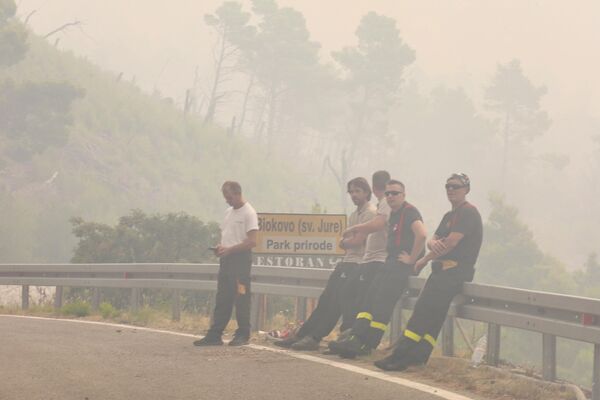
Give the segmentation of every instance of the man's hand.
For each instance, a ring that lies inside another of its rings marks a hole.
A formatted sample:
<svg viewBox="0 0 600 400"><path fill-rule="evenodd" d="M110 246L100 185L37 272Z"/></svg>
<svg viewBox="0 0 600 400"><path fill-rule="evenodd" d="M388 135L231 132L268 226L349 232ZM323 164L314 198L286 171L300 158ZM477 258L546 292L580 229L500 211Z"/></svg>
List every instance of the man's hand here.
<svg viewBox="0 0 600 400"><path fill-rule="evenodd" d="M345 250L346 249L345 238L342 238L339 243L339 246L340 248Z"/></svg>
<svg viewBox="0 0 600 400"><path fill-rule="evenodd" d="M221 246L223 245L218 245L216 248L215 252L216 256L220 257L224 257L230 255L231 253L231 251L229 247Z"/></svg>
<svg viewBox="0 0 600 400"><path fill-rule="evenodd" d="M397 259L399 261L405 264L410 265L414 263L414 261L410 259L410 254L409 254L405 251L404 251L400 253Z"/></svg>
<svg viewBox="0 0 600 400"><path fill-rule="evenodd" d="M424 257L420 259L415 263L413 268L415 273L418 275L423 268L427 265L428 262Z"/></svg>
<svg viewBox="0 0 600 400"><path fill-rule="evenodd" d="M355 231L354 227L349 227L351 228L347 228L342 234L343 238L347 238L351 237L355 234L356 230Z"/></svg>
<svg viewBox="0 0 600 400"><path fill-rule="evenodd" d="M428 241L427 246L430 251L437 255L441 254L447 248L443 241L443 240L432 239Z"/></svg>

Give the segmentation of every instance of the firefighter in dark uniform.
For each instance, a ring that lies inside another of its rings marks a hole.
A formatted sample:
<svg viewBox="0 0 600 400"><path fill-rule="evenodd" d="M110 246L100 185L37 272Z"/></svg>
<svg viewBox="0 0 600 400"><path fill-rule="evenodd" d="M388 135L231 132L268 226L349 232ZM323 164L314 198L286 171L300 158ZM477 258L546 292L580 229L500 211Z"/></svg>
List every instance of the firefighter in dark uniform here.
<svg viewBox="0 0 600 400"><path fill-rule="evenodd" d="M453 174L447 181L445 186L448 199L452 205L452 210L445 214L433 237L427 244L429 253L415 263L415 271L419 271L432 260L432 272L420 294L411 317L401 339L391 355L374 363L383 370L403 370L412 365L421 365L427 363L446 317L452 299L462 291L463 283L472 281L474 274L474 268L482 242L482 219L476 207L465 200L470 190L470 180L466 174Z"/></svg>
<svg viewBox="0 0 600 400"><path fill-rule="evenodd" d="M397 302L408 287L409 277L415 273L414 264L423 254L426 237L426 233L421 215L415 206L405 201L405 186L397 180L391 180L387 183L385 193L386 199L392 211L388 223L387 246L387 258L381 272L377 273L368 288L351 331L343 340L330 343L330 349L344 358L351 358L368 354L378 346L385 332L395 306Z"/></svg>

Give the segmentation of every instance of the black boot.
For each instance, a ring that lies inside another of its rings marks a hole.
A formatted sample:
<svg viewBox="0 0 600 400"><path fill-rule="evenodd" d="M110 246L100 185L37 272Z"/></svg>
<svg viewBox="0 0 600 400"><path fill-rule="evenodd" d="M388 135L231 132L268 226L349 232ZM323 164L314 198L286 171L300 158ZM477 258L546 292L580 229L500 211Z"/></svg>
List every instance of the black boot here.
<svg viewBox="0 0 600 400"><path fill-rule="evenodd" d="M203 338L195 341L193 342L194 346L201 346L199 347L208 346L218 346L223 345L223 341L222 341L221 337L214 336L210 335L208 335Z"/></svg>
<svg viewBox="0 0 600 400"><path fill-rule="evenodd" d="M371 348L362 342L358 337L353 335L346 340L337 344L336 349L341 358L345 358L352 359L358 356L363 356L371 354Z"/></svg>
<svg viewBox="0 0 600 400"><path fill-rule="evenodd" d="M383 359L374 362L375 366L383 370L390 371L402 371L409 367L410 365L407 358L401 358L393 354Z"/></svg>

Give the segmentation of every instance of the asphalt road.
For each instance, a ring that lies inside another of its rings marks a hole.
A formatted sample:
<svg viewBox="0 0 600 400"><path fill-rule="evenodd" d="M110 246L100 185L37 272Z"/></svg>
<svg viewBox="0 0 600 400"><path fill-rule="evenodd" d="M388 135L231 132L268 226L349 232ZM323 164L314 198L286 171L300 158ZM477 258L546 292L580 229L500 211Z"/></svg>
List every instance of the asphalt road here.
<svg viewBox="0 0 600 400"><path fill-rule="evenodd" d="M439 397L361 374L273 352L245 347L231 348L227 346L207 348L192 347L192 338L119 327L83 324L62 321L29 319L0 316L0 400L39 400L174 399L209 399L280 400L320 399L369 400L388 399L433 400Z"/></svg>

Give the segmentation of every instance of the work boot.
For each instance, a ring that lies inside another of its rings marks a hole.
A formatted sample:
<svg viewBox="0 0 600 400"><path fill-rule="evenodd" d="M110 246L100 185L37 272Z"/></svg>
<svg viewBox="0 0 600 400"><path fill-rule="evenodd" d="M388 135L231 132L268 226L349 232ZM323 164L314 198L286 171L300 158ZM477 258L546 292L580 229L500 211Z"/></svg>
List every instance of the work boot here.
<svg viewBox="0 0 600 400"><path fill-rule="evenodd" d="M371 348L362 342L358 337L353 335L346 340L337 344L336 349L341 358L345 358L352 359L358 356L363 356L371 354Z"/></svg>
<svg viewBox="0 0 600 400"><path fill-rule="evenodd" d="M291 345L291 349L299 351L314 351L319 349L319 345L320 341L318 341L314 338L311 336L306 336L302 338L302 339Z"/></svg>
<svg viewBox="0 0 600 400"><path fill-rule="evenodd" d="M399 343L398 347L394 350L393 354L385 358L374 363L376 367L386 370L402 371L411 366L417 366L426 364L431 353L432 348L430 344L424 340L422 340L418 343L407 340Z"/></svg>
<svg viewBox="0 0 600 400"><path fill-rule="evenodd" d="M339 345L350 338L352 335L352 331L353 330L349 329L344 331L343 331L335 341L332 341L328 343L328 348L329 349L322 353L325 355L338 355L339 353Z"/></svg>
<svg viewBox="0 0 600 400"><path fill-rule="evenodd" d="M221 337L211 336L207 335L207 336L193 342L194 347L195 346L219 346L223 345L223 341L222 341Z"/></svg>
<svg viewBox="0 0 600 400"><path fill-rule="evenodd" d="M349 338L352 334L352 328L348 329L347 329L341 332L340 333L337 338L336 341L340 342L345 340Z"/></svg>
<svg viewBox="0 0 600 400"><path fill-rule="evenodd" d="M235 335L233 339L230 341L228 345L231 346L240 346L245 345L249 343L249 337L242 335Z"/></svg>
<svg viewBox="0 0 600 400"><path fill-rule="evenodd" d="M303 338L294 335L290 335L288 338L274 342L275 345L280 347L287 348L291 348L291 346L302 339Z"/></svg>
<svg viewBox="0 0 600 400"><path fill-rule="evenodd" d="M402 358L395 356L395 353L385 358L374 362L374 365L379 368L386 371L402 371L409 367L410 364L407 358Z"/></svg>
<svg viewBox="0 0 600 400"><path fill-rule="evenodd" d="M408 357L412 360L411 365L423 365L427 363L430 356L433 350L433 348L431 344L424 340L421 340L412 350L408 352Z"/></svg>

